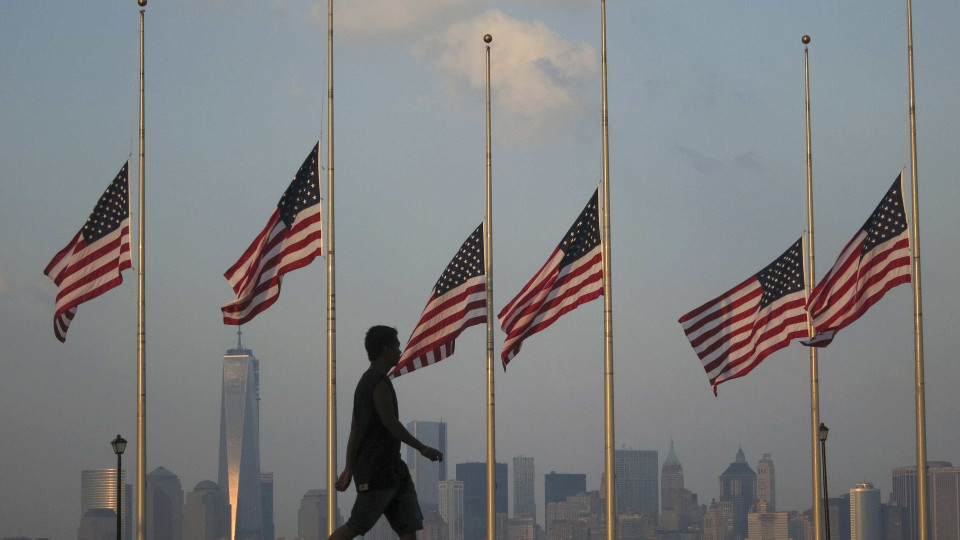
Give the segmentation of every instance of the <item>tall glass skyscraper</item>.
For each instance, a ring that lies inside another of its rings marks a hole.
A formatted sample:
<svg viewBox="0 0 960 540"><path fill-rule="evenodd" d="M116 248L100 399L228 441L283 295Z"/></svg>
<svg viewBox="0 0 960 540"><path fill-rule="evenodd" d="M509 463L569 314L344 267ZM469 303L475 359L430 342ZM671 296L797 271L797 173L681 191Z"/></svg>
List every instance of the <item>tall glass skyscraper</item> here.
<svg viewBox="0 0 960 540"><path fill-rule="evenodd" d="M230 524L231 540L262 540L262 507L259 448L259 362L249 349L242 348L238 334L237 348L228 350L223 359L223 373L221 411L219 467L218 483L231 508Z"/></svg>
<svg viewBox="0 0 960 540"><path fill-rule="evenodd" d="M522 514L526 514L536 520L537 512L535 498L535 473L534 458L526 456L513 457L513 482L514 518Z"/></svg>
<svg viewBox="0 0 960 540"><path fill-rule="evenodd" d="M463 494L464 534L465 540L479 540L487 537L486 516L487 509L486 500L487 492L486 487L486 470L487 464L483 462L456 463L456 480L463 482ZM495 481L495 494L494 498L495 510L496 514L506 514L508 510L508 494L507 490L508 468L506 463L496 463L494 471Z"/></svg>
<svg viewBox="0 0 960 540"><path fill-rule="evenodd" d="M624 513L635 512L647 515L655 525L659 521L659 513L658 451L622 449L615 451L615 484L617 513Z"/></svg>
<svg viewBox="0 0 960 540"><path fill-rule="evenodd" d="M407 446L407 463L412 478L416 487L420 505L423 512L438 510L438 483L447 479L446 461L432 462L418 453L413 447ZM444 454L447 454L447 426L445 422L413 421L407 424L407 430L415 437L423 443L438 450Z"/></svg>

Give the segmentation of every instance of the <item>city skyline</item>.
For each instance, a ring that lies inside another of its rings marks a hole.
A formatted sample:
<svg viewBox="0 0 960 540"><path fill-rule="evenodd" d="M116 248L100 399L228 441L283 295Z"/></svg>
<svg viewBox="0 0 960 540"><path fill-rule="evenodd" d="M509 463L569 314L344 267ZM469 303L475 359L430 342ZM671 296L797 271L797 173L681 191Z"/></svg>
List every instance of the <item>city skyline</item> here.
<svg viewBox="0 0 960 540"><path fill-rule="evenodd" d="M185 488L217 478L222 353L236 343L235 328L223 326L220 306L235 297L223 274L250 243L317 138L327 147L326 6L317 0L219 1L152 0L145 8L145 264L124 272L123 284L80 307L64 344L52 332L56 290L42 269L76 232L124 161L130 158L132 201L136 200L138 120L138 7L134 1L43 2L0 2L0 123L0 397L0 457L6 465L0 493L0 535L68 539L76 533L80 471L117 465L109 443L119 432L130 442L122 459L128 483L134 483L138 451L146 450L145 473L162 466L180 476ZM717 477L741 446L752 468L765 452L776 462L777 510L811 506L810 352L796 342L770 356L746 377L722 384L716 398L677 318L755 272L807 230L803 35L809 35L816 273L820 278L902 168L909 191L909 136L904 5L866 1L716 2L607 2L615 415L615 446L666 452L673 437L687 488L705 504L719 496ZM449 257L484 217L484 33L491 36L494 315L529 281L578 213L602 174L599 12L597 0L335 0L336 245L337 467L342 469L354 386L367 365L362 336L373 323L395 326L405 342ZM958 462L957 356L960 187L956 151L960 109L956 0L932 0L914 5L915 60L928 459ZM894 288L819 355L820 417L831 429L826 448L831 497L866 480L888 494L892 469L916 464L915 374L911 286ZM507 370L495 367L496 461L535 456L539 497L543 472L583 472L588 487L599 487L604 458L602 302L590 302L529 339ZM326 470L326 261L286 274L278 302L243 327L244 343L270 364L260 386L261 470L274 472L276 535L291 538L300 497L340 472ZM447 421L449 463L485 461L485 334L480 326L463 331L452 357L395 380L402 420ZM137 442L137 271L145 274L146 449ZM350 508L354 493L336 494L341 508ZM321 150L320 176L331 166ZM130 212L134 238L140 211ZM495 350L504 335L494 327Z"/></svg>
<svg viewBox="0 0 960 540"><path fill-rule="evenodd" d="M180 540L181 522L184 540L220 540L214 536L201 536L202 531L216 531L222 518L224 529L228 526L227 504L216 484L208 480L202 481L190 492L183 491L178 475L161 466L150 473L148 483L151 498L162 497L163 503L149 503L148 508L157 509L163 513L149 516L153 525L147 530L150 540ZM834 537L851 539L859 533L857 540L876 539L885 526L886 499L907 511L902 514L906 531L912 527L907 518L915 510L916 501L903 491L915 488L915 474L910 484L910 466L890 470L900 492L883 493L869 482L861 482L850 488L838 487L838 497L831 497L831 530ZM960 523L960 514L955 508L960 492L960 470L949 462L931 461L933 539L950 538ZM552 471L543 475L547 488L556 493L544 492L544 498L559 502L602 496L602 486L587 486L585 473L558 473ZM323 539L326 498L325 489L311 489L301 498L297 519L298 535L305 540ZM772 516L808 512L810 508L791 508L774 512L763 499L756 498L752 506L737 499L726 499L731 513L731 522L741 518L749 527L760 526L757 515L768 514L762 521L762 527L786 527L785 523ZM114 516L112 509L102 505L110 503L114 487L115 469L84 471L85 487L81 494L81 509L87 506L108 511ZM463 527L464 482L460 480L439 481L439 516L444 519L453 511L455 527ZM736 459L718 478L724 490L750 495L743 485L725 487L746 475L758 480L747 462L743 450L738 448ZM671 442L665 463L674 466L662 468L658 481L682 467ZM469 480L483 472L482 463L468 462L456 464L462 475ZM622 462L640 458L644 453L654 455L656 451L619 450ZM508 508L497 513L507 519L508 511L515 512L516 501L511 495ZM756 464L773 466L772 456L765 452ZM542 518L533 515L533 521L545 529L549 519L549 512ZM498 478L502 481L510 473L506 464L500 463ZM700 513L717 502L700 500ZM507 493L498 489L498 505L507 500ZM636 505L617 513L634 514ZM196 536L188 536L187 522L191 524ZM473 485L474 499L483 493ZM651 528L657 526L647 513ZM911 533L905 532L904 540L909 540ZM536 459L529 456L516 456L528 460ZM620 467L628 470L631 466L624 463ZM897 485L897 477L907 480ZM270 478L269 472L264 474L264 481ZM98 536L91 536L88 540L99 540ZM389 535L388 529L381 528L383 533ZM212 497L224 501L219 504ZM545 511L551 507L545 504Z"/></svg>

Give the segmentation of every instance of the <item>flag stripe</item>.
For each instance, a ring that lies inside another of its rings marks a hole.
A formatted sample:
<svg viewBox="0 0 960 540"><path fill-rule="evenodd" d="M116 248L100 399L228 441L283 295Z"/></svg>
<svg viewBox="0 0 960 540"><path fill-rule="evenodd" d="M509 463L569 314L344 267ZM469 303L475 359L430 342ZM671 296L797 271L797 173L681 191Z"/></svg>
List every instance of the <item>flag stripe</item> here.
<svg viewBox="0 0 960 540"><path fill-rule="evenodd" d="M791 340L808 336L805 291L803 284L803 265L802 242L799 240L776 260L761 271L719 296L684 315L678 320L699 359L716 394L718 385L726 381L746 375L770 354L788 345Z"/></svg>
<svg viewBox="0 0 960 540"><path fill-rule="evenodd" d="M519 352L522 342L528 337L550 326L560 317L582 304L602 296L603 290L601 256L601 251L598 246L591 255L583 257L580 262L570 265L559 276L547 275L537 290L529 293L522 303L514 303L514 312L500 324L508 336L503 345L503 350L507 355L505 364ZM562 257L563 253L558 250L552 259Z"/></svg>
<svg viewBox="0 0 960 540"><path fill-rule="evenodd" d="M842 251L834 265L815 288L807 304L817 334L805 345L824 346L829 344L837 332L855 321L884 296L887 291L898 285L911 282L912 257L903 199L901 178L899 175L871 216Z"/></svg>
<svg viewBox="0 0 960 540"><path fill-rule="evenodd" d="M486 277L484 271L483 228L481 223L462 245L460 249L444 270L432 290L421 316L410 337L398 363L389 376L393 378L436 363L452 355L455 349L455 339L468 327L485 323L487 318Z"/></svg>
<svg viewBox="0 0 960 540"><path fill-rule="evenodd" d="M264 227L237 262L228 269L224 275L238 298L221 307L224 323L236 325L248 322L275 303L279 296L283 277L286 273L306 266L323 253L322 216L317 171L318 143L308 155Z"/></svg>
<svg viewBox="0 0 960 540"><path fill-rule="evenodd" d="M536 274L501 311L497 317L506 335L501 354L503 369L520 351L523 341L532 335L545 329L566 313L585 303L603 295L603 282L602 246L599 227L598 189L596 190L576 221Z"/></svg>
<svg viewBox="0 0 960 540"><path fill-rule="evenodd" d="M128 193L128 163L125 163L98 202L83 228L52 259L43 271L58 287L53 324L54 332L58 340L65 342L67 331L76 313L78 305L97 297L122 283L122 271L131 268L131 254Z"/></svg>

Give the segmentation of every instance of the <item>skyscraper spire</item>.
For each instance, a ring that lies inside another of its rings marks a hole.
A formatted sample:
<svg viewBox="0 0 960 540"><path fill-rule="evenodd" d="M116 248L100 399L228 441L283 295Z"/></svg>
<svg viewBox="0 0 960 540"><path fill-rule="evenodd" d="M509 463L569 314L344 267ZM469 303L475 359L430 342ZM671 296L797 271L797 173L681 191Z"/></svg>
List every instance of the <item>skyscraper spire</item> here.
<svg viewBox="0 0 960 540"><path fill-rule="evenodd" d="M673 440L671 436L670 442L670 446L668 454L665 461L665 465L669 463L670 464L674 464L679 465L680 463L674 449Z"/></svg>

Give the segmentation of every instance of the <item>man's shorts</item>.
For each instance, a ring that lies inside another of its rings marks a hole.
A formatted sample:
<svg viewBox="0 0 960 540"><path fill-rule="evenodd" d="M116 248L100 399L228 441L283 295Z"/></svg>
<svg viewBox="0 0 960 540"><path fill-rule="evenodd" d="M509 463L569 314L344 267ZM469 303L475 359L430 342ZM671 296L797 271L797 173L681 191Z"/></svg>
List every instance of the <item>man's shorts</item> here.
<svg viewBox="0 0 960 540"><path fill-rule="evenodd" d="M386 517L392 529L400 536L422 530L422 524L423 518L414 485L408 473L395 487L391 488L358 492L357 497L347 524L353 530L365 535L374 526L381 515Z"/></svg>

